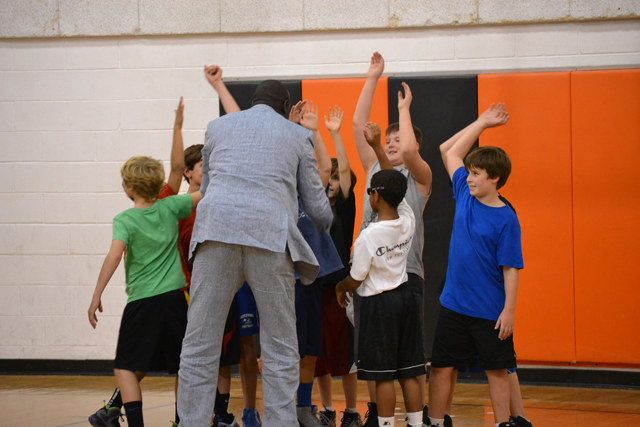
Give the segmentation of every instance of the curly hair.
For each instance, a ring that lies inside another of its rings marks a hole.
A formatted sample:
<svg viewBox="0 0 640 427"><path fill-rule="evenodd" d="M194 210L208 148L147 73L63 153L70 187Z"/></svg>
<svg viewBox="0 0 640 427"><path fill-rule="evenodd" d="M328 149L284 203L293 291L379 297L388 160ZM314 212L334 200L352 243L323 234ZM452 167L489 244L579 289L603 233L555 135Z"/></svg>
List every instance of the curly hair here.
<svg viewBox="0 0 640 427"><path fill-rule="evenodd" d="M121 174L124 185L128 187L132 186L135 193L144 198L146 201L151 202L155 200L162 189L164 185L165 174L163 165L161 161L145 156L137 156L131 158L125 162L121 169Z"/></svg>
<svg viewBox="0 0 640 427"><path fill-rule="evenodd" d="M376 173L371 177L370 188L375 189L382 199L388 204L395 209L401 203L405 196L407 189L407 178L400 172L393 169L389 169L387 170L382 170Z"/></svg>

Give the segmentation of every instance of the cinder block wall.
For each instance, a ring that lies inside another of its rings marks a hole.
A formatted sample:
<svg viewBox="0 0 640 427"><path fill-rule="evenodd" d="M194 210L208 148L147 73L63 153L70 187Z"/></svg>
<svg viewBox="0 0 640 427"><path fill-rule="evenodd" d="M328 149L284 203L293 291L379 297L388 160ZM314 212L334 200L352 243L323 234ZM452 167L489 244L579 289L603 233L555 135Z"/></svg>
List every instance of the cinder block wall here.
<svg viewBox="0 0 640 427"><path fill-rule="evenodd" d="M201 74L204 64L220 64L227 79L298 78L364 76L371 53L378 49L386 58L388 75L479 73L490 72L640 67L640 7L637 1L532 1L529 8L515 9L505 0L323 2L226 0L177 2L144 0L96 2L63 0L0 1L0 73L0 181L4 184L0 189L0 359L108 359L113 357L120 316L126 300L122 267L106 289L97 330L90 328L86 313L105 252L109 249L112 217L132 204L122 192L118 168L132 155L150 155L168 162L175 106L180 96L185 96L185 146L202 142L207 121L218 117L218 99Z"/></svg>

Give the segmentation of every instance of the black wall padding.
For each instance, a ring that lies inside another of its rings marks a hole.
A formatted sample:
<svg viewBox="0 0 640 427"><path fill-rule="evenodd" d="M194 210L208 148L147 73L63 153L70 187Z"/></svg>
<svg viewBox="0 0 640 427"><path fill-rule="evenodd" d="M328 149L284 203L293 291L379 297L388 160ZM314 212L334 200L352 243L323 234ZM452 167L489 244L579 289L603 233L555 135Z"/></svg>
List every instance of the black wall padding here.
<svg viewBox="0 0 640 427"><path fill-rule="evenodd" d="M251 109L253 96L255 90L260 81L243 81L241 82L225 82L225 84L236 101L241 110ZM289 80L282 82L290 93L292 104L293 105L301 100L301 80ZM220 104L220 117L226 113L221 103Z"/></svg>
<svg viewBox="0 0 640 427"><path fill-rule="evenodd" d="M440 308L439 299L440 291L446 272L455 205L453 198L451 182L441 158L439 147L442 143L476 119L478 115L477 107L478 103L477 76L461 76L457 77L425 77L389 78L389 123L398 122L398 92L403 81L409 85L413 95L411 110L412 122L423 131L423 142L419 153L431 167L433 175L432 194L424 211L425 241L423 259L425 270L424 313L424 337L427 348L431 350L436 323Z"/></svg>

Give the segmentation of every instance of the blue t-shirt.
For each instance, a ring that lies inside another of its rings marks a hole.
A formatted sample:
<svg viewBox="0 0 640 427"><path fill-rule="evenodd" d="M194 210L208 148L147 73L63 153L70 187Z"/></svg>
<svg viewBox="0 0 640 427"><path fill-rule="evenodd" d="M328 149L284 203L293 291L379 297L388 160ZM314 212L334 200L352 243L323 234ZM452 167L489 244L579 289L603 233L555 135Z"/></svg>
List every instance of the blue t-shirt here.
<svg viewBox="0 0 640 427"><path fill-rule="evenodd" d="M329 274L342 269L343 265L338 252L329 233L323 233L319 232L311 220L303 210L300 199L298 198L299 211L298 216L298 221L297 225L302 235L312 250L320 266L320 271L317 276L316 280ZM296 280L300 279L297 269L295 275Z"/></svg>
<svg viewBox="0 0 640 427"><path fill-rule="evenodd" d="M504 279L502 266L523 269L523 260L521 246L521 232L518 218L512 209L507 205L498 208L485 205L470 194L466 179L468 175L463 166L453 174L453 189L456 207L449 253L449 261L444 289L440 299L442 305L451 310L465 315L497 321L504 307L505 299Z"/></svg>

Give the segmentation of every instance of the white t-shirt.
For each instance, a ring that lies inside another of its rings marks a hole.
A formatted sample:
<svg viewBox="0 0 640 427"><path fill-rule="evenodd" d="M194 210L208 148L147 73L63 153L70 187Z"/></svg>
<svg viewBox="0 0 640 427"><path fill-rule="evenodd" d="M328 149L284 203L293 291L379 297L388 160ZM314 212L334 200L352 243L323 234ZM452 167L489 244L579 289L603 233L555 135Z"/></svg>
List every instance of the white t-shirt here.
<svg viewBox="0 0 640 427"><path fill-rule="evenodd" d="M361 232L354 244L351 277L356 280L363 282L357 290L358 295L365 297L376 295L396 288L408 280L407 271L407 259L413 240L415 225L415 217L405 198L398 207L399 219L374 222Z"/></svg>

